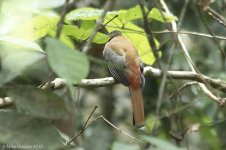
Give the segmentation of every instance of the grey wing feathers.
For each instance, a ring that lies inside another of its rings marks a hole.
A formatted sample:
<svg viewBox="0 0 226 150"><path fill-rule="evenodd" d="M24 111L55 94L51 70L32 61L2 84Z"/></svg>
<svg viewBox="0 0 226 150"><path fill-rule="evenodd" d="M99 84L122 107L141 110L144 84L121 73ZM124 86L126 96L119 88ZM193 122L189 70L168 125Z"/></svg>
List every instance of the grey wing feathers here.
<svg viewBox="0 0 226 150"><path fill-rule="evenodd" d="M124 74L123 71L119 71L119 70L113 67L109 66L108 67L110 72L116 81L117 81L121 83L126 86L129 86L129 82L127 78Z"/></svg>
<svg viewBox="0 0 226 150"><path fill-rule="evenodd" d="M104 57L108 64L107 64L111 74L114 78L117 81L121 83L126 86L129 86L129 81L126 76L124 71L122 70L125 70L125 55L121 56L117 54L112 50L110 49L112 48L106 48L109 49L105 51L103 57L104 55Z"/></svg>

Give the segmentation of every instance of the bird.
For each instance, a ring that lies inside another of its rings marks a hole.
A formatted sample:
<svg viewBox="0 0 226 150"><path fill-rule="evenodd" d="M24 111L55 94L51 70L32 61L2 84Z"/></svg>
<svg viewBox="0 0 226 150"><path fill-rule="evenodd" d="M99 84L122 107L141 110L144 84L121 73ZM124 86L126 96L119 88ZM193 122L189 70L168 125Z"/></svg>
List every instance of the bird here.
<svg viewBox="0 0 226 150"><path fill-rule="evenodd" d="M129 88L132 105L133 113L133 124L137 127L142 127L144 124L144 107L142 93L142 88L143 90L145 84L145 80L143 72L143 63L141 59L138 54L137 50L130 40L126 37L122 35L122 32L118 30L115 30L109 33L109 40L105 45L103 52L103 56L106 62L110 72L113 77L116 81L117 82L121 83Z"/></svg>

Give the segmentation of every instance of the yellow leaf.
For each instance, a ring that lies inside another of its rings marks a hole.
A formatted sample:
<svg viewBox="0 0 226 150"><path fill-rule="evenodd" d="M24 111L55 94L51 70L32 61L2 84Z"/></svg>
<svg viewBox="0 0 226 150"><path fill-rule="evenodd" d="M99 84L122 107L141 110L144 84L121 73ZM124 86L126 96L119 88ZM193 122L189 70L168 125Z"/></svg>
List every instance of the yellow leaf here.
<svg viewBox="0 0 226 150"><path fill-rule="evenodd" d="M57 22L58 24L59 17L55 16L50 16L44 15L42 16L38 16L30 20L30 21L19 27L14 35L17 37L19 37L27 40L34 41L43 37L47 34L50 29L56 28Z"/></svg>

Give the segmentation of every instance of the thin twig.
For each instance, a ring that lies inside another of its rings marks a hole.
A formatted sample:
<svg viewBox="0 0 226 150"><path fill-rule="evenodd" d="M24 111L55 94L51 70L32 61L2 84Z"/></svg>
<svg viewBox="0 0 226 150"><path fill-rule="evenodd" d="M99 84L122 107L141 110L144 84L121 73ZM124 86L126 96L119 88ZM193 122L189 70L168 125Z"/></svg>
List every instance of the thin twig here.
<svg viewBox="0 0 226 150"><path fill-rule="evenodd" d="M165 113L161 115L160 113L157 117L158 118L152 119L154 120L149 120L149 121L145 123L145 126L149 124L154 123L158 120L159 120L170 117L171 116L180 112L184 111L185 110L196 103L200 101L194 100L190 102L184 106L177 109L177 108L170 111L166 112ZM197 97L196 99L198 99Z"/></svg>
<svg viewBox="0 0 226 150"><path fill-rule="evenodd" d="M84 125L84 129L83 127L81 131L80 129L79 135L78 133L75 137L76 138L80 135L89 127L97 121L97 120L102 119L111 126L115 129L121 133L134 140L142 144L146 144L145 143L136 138L125 132L120 129L109 121L104 117L101 115L99 116L94 119L93 120L91 123L85 126ZM67 147L69 143L70 144L68 141L67 145Z"/></svg>
<svg viewBox="0 0 226 150"><path fill-rule="evenodd" d="M171 47L169 52L169 56L167 60L167 64L163 65L166 67L162 68L162 79L160 84L159 93L157 101L156 113L158 114L160 113L160 109L162 105L164 99L163 99L165 91L167 84L166 80L167 80L168 76L167 78L167 70L169 70L173 59L173 55L175 50L175 45L176 47L177 42L175 42ZM167 23L167 28L172 29L170 30L176 31L175 24L176 23L172 22L170 27ZM174 41L177 41L176 35L171 33L172 38ZM164 16L162 11L161 10L161 14L164 20L164 22L166 22L166 18ZM160 6L159 7L159 3L157 3L157 4L159 8L165 8ZM163 10L165 11L169 14L171 13L166 11L168 10Z"/></svg>
<svg viewBox="0 0 226 150"><path fill-rule="evenodd" d="M132 136L120 129L109 121L104 117L101 115L100 118L101 118L111 126L118 131L123 134L136 141L142 144L146 144L145 143L139 140Z"/></svg>
<svg viewBox="0 0 226 150"><path fill-rule="evenodd" d="M218 22L225 27L226 27L226 19L214 10L212 8L208 7L204 10L209 14L207 15L209 15Z"/></svg>
<svg viewBox="0 0 226 150"><path fill-rule="evenodd" d="M178 29L180 29L184 19L184 17L186 13L187 7L190 0L185 0L185 1L182 8L179 19L178 25Z"/></svg>
<svg viewBox="0 0 226 150"><path fill-rule="evenodd" d="M160 34L171 33L169 34L174 33L185 34L198 36L210 38L215 38L219 40L226 40L226 37L224 36L217 35L213 36L209 34L197 32L191 31L176 31L166 30L163 30L159 31L152 31L153 34ZM124 29L123 27L124 32L132 32L140 34L143 34L141 35L146 34L142 31L133 29L124 27ZM121 27L119 27L108 25L108 27L114 28L117 29Z"/></svg>
<svg viewBox="0 0 226 150"><path fill-rule="evenodd" d="M79 133L75 135L72 139L67 142L66 145L72 144L70 143L72 142L80 135L84 132L87 126L87 124L93 114L97 108L97 106L94 107L94 108L87 119L82 128L79 132Z"/></svg>
<svg viewBox="0 0 226 150"><path fill-rule="evenodd" d="M198 9L198 12L201 19L206 28L210 34L214 37L213 40L214 42L217 46L221 54L222 69L225 70L225 60L226 56L225 52L221 46L220 45L219 41L215 38L215 34L214 33L209 26L205 18L204 18L200 9Z"/></svg>
<svg viewBox="0 0 226 150"><path fill-rule="evenodd" d="M155 43L154 37L150 27L149 23L145 9L144 5L145 1L143 0L139 0L139 4L142 12L144 25L144 30L147 36L149 44L152 50L157 63L159 67L162 71L163 74L159 90L159 93L157 102L156 113L159 114L159 112L163 97L165 88L166 87L165 85L167 77L166 74L167 68L164 67L164 66L159 59L158 51L157 46ZM171 50L171 54L173 53Z"/></svg>
<svg viewBox="0 0 226 150"><path fill-rule="evenodd" d="M65 16L67 12L67 8L68 6L69 0L65 0L65 3L61 12L61 16L59 21L57 25L58 29L57 27L56 38L58 38L59 40L61 32L63 27L64 21Z"/></svg>
<svg viewBox="0 0 226 150"><path fill-rule="evenodd" d="M144 25L144 30L148 38L148 41L150 46L152 50L157 63L160 69L162 66L160 62L159 59L158 49L154 39L154 37L150 28L149 21L148 23L147 13L146 13L144 5L145 1L143 0L139 0L139 4L142 12Z"/></svg>
<svg viewBox="0 0 226 150"><path fill-rule="evenodd" d="M89 51L90 47L91 44L95 36L101 27L102 22L103 22L108 10L111 8L109 7L112 7L114 0L108 0L105 5L104 8L104 9L99 19L97 20L96 25L94 29L89 38L84 46L82 51L85 53L87 53Z"/></svg>
<svg viewBox="0 0 226 150"><path fill-rule="evenodd" d="M116 15L113 17L102 26L106 27L105 26L119 16L117 15Z"/></svg>
<svg viewBox="0 0 226 150"><path fill-rule="evenodd" d="M61 38L60 37L61 32L63 27L64 21L65 16L67 12L67 8L68 6L69 0L65 0L65 2L62 10L61 13L60 19L57 25L57 29L55 37L57 39ZM48 78L46 82L47 83L44 83L37 88L42 88L43 85L47 86L45 88L49 90L51 90L51 83L50 83L53 77L53 73L54 74L49 65L48 66Z"/></svg>
<svg viewBox="0 0 226 150"><path fill-rule="evenodd" d="M175 31L164 30L162 31L153 31L154 34L158 34L171 33L176 33L183 34L194 35L204 37L211 38L215 38L219 40L226 40L226 37L217 35L213 36L209 34L196 32L186 31L177 31L179 32Z"/></svg>
<svg viewBox="0 0 226 150"><path fill-rule="evenodd" d="M189 86L196 84L198 84L198 82L194 81L195 82L190 82L186 83L183 85L178 89L175 90L177 91L175 91L170 95L168 99L170 99L174 96L179 93L183 90Z"/></svg>
<svg viewBox="0 0 226 150"><path fill-rule="evenodd" d="M96 118L88 125L86 127L84 130L86 129L91 125L97 121L97 120L102 119L115 129L121 133L134 140L142 144L146 144L145 143L139 140L125 132L120 129L113 124L104 117L101 115Z"/></svg>

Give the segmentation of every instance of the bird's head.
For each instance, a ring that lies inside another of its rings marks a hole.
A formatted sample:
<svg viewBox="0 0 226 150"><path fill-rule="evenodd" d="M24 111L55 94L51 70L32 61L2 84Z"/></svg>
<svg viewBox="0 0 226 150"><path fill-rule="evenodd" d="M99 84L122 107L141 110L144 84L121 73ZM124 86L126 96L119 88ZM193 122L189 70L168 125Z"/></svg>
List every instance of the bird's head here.
<svg viewBox="0 0 226 150"><path fill-rule="evenodd" d="M116 30L115 30L109 33L110 40L111 39L115 37L123 35L122 34L120 31Z"/></svg>

